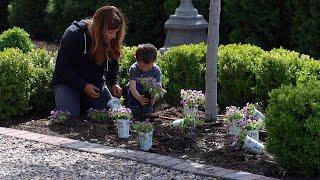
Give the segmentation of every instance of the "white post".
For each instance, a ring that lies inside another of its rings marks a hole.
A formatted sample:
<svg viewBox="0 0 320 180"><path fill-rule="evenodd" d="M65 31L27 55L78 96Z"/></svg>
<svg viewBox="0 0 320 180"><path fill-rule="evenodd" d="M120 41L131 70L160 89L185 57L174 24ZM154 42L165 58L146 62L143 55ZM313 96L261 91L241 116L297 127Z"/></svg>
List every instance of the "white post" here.
<svg viewBox="0 0 320 180"><path fill-rule="evenodd" d="M206 103L205 107L206 113L206 119L212 120L216 120L217 118L217 63L218 57L219 35L219 26L220 18L221 4L221 0L210 0L209 26L208 27L208 38L207 43L208 45L206 61Z"/></svg>

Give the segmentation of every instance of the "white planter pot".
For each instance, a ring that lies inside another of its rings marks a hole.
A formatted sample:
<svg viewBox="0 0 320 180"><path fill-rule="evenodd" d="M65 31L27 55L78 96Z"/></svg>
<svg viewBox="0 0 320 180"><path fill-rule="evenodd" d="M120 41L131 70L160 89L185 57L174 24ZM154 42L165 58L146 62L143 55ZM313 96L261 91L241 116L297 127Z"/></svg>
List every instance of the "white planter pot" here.
<svg viewBox="0 0 320 180"><path fill-rule="evenodd" d="M255 108L252 116L253 121L254 120L260 120L258 119L263 120L265 119L265 117L261 112L256 109Z"/></svg>
<svg viewBox="0 0 320 180"><path fill-rule="evenodd" d="M259 130L247 130L247 135L252 138L258 141L259 141Z"/></svg>
<svg viewBox="0 0 320 180"><path fill-rule="evenodd" d="M140 149L143 151L148 151L152 146L153 131L151 131L146 133L142 132L139 132L139 139Z"/></svg>
<svg viewBox="0 0 320 180"><path fill-rule="evenodd" d="M198 108L194 107L190 108L186 107L184 107L183 111L184 115L188 115L192 117L197 117L198 113Z"/></svg>
<svg viewBox="0 0 320 180"><path fill-rule="evenodd" d="M244 140L243 148L249 151L253 152L257 154L262 154L264 151L264 145L256 140L248 136L246 136Z"/></svg>
<svg viewBox="0 0 320 180"><path fill-rule="evenodd" d="M117 124L118 136L120 138L128 138L129 136L130 122L131 121L127 119L123 119L121 120L117 120Z"/></svg>
<svg viewBox="0 0 320 180"><path fill-rule="evenodd" d="M113 98L107 102L107 106L112 110L113 109L120 109L122 107L121 103L119 99L114 97L115 98Z"/></svg>
<svg viewBox="0 0 320 180"><path fill-rule="evenodd" d="M238 127L236 123L231 123L230 128L230 134L234 136L239 136L240 132L240 128Z"/></svg>
<svg viewBox="0 0 320 180"><path fill-rule="evenodd" d="M179 119L175 120L171 123L173 127L182 127L183 125L183 123L184 119Z"/></svg>

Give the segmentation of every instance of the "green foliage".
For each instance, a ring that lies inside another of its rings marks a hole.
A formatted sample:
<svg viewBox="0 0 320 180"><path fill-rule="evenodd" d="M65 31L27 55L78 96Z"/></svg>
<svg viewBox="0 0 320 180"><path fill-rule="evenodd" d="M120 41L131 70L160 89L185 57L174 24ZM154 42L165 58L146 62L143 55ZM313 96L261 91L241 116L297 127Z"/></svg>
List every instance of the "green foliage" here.
<svg viewBox="0 0 320 180"><path fill-rule="evenodd" d="M24 52L25 53L31 51L33 47L29 34L22 29L17 27L16 27L7 30L0 34L0 51L2 51L6 48L18 48Z"/></svg>
<svg viewBox="0 0 320 180"><path fill-rule="evenodd" d="M9 2L8 0L3 0L5 1L1 1L0 6L0 33L4 30L8 28L9 25L8 20L8 12L7 10Z"/></svg>
<svg viewBox="0 0 320 180"><path fill-rule="evenodd" d="M48 38L49 33L49 29L46 22L44 18L46 14L45 10L48 2L48 0L42 0L38 1L30 0L12 0L10 4L9 14L9 22L11 26L17 26L25 29L32 37L43 38Z"/></svg>
<svg viewBox="0 0 320 180"><path fill-rule="evenodd" d="M219 58L218 63L218 103L220 107L225 107L229 105L239 106L237 107L244 106L248 102L254 102L256 97L254 93L254 89L257 81L255 73L257 65L260 60L261 56L265 54L265 51L258 47L249 45L243 45L231 44L226 46L220 46L218 54Z"/></svg>
<svg viewBox="0 0 320 180"><path fill-rule="evenodd" d="M135 58L135 54L137 47L135 46L131 47L123 47L122 52L123 50L123 54L120 60L120 85L123 87L125 87L129 81L129 69L132 64L136 61Z"/></svg>
<svg viewBox="0 0 320 180"><path fill-rule="evenodd" d="M172 48L168 51L164 53L160 59L159 65L164 76L164 84L166 84L167 94L166 99L169 103L174 104L178 104L180 101L180 90L183 89L204 90L205 86L205 78L204 80L205 72L205 66L206 58L205 54L207 49L204 43L196 45L184 45Z"/></svg>
<svg viewBox="0 0 320 180"><path fill-rule="evenodd" d="M222 22L225 21L226 22L222 28L226 30L225 32L227 35L226 39L228 43L251 43L260 47L268 49L282 45L284 46L288 45L289 37L289 28L286 28L290 25L289 16L285 16L284 5L285 1L272 0L268 1L234 0L224 0L222 3Z"/></svg>
<svg viewBox="0 0 320 180"><path fill-rule="evenodd" d="M319 22L320 14L320 10L319 12L320 5L317 0L303 1L296 0L292 0L289 4L292 8L291 13L292 11L292 16L289 17L292 19L292 25L289 29L290 29L290 43L291 41L290 47L300 52L306 53L318 58L320 57L319 47L318 44L320 44L320 35L318 30L320 25L320 20ZM285 8L288 9L290 8Z"/></svg>
<svg viewBox="0 0 320 180"><path fill-rule="evenodd" d="M284 169L290 173L308 175L312 175L320 171L320 166L320 102L320 81L311 81L304 84L300 84L296 88L291 85L287 86L282 86L281 88L273 90L270 94L270 101L267 110L267 114L266 127L268 132L267 145L267 150L271 153L275 155L277 161Z"/></svg>
<svg viewBox="0 0 320 180"><path fill-rule="evenodd" d="M0 52L0 85L1 83L0 92L1 96L0 97L0 120L8 119L14 116L22 115L27 109L30 96L30 84L29 79L32 73L31 64L27 57L20 50L16 49L7 49L4 51Z"/></svg>
<svg viewBox="0 0 320 180"><path fill-rule="evenodd" d="M58 40L62 37L62 35L65 30L74 20L78 21L87 17L91 17L98 8L106 4L106 0L84 0L80 1L74 0L49 0L46 10L47 11L47 15L46 19L50 28L52 32L52 38Z"/></svg>
<svg viewBox="0 0 320 180"><path fill-rule="evenodd" d="M33 65L32 71L31 90L30 105L34 113L35 112L45 112L45 111L49 112L54 106L54 95L51 82L52 78L54 65L53 66L53 62L54 54L50 53L44 49L36 49L29 53L28 54L29 58L31 61Z"/></svg>
<svg viewBox="0 0 320 180"><path fill-rule="evenodd" d="M153 44L157 47L163 47L163 42L165 38L164 28L164 24L167 19L167 17L164 12L163 6L164 0L140 0L136 1L120 0L109 0L108 3L112 4L121 9L125 15L127 19L127 28L128 26L127 33L128 35L125 40L127 44L132 45L136 45L147 42Z"/></svg>

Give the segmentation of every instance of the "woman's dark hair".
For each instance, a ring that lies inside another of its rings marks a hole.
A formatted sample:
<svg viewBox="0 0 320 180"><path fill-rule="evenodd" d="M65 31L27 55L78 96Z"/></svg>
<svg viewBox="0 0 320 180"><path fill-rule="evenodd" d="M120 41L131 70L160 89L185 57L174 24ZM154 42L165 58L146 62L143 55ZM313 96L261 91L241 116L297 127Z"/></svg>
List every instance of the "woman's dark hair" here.
<svg viewBox="0 0 320 180"><path fill-rule="evenodd" d="M92 45L90 51L91 54L94 58L97 64L101 64L105 60L109 58L115 59L119 59L121 54L121 46L124 39L125 33L125 28L126 24L125 21L124 16L119 9L113 6L103 6L96 11L92 19L86 21L90 30L90 34L92 39ZM118 31L115 38L111 40L108 40L109 44L105 43L105 38L109 38L105 34L110 30L115 30L118 29Z"/></svg>

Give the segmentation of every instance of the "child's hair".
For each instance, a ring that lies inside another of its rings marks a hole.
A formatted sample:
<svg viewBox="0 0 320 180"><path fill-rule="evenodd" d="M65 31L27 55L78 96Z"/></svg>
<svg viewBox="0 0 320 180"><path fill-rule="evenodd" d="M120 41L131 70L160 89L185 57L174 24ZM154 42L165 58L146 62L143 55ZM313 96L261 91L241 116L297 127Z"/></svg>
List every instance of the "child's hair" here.
<svg viewBox="0 0 320 180"><path fill-rule="evenodd" d="M136 51L136 58L138 62L144 62L145 64L149 64L155 61L157 56L157 50L155 46L149 43L145 44L142 44L138 45L138 47Z"/></svg>

